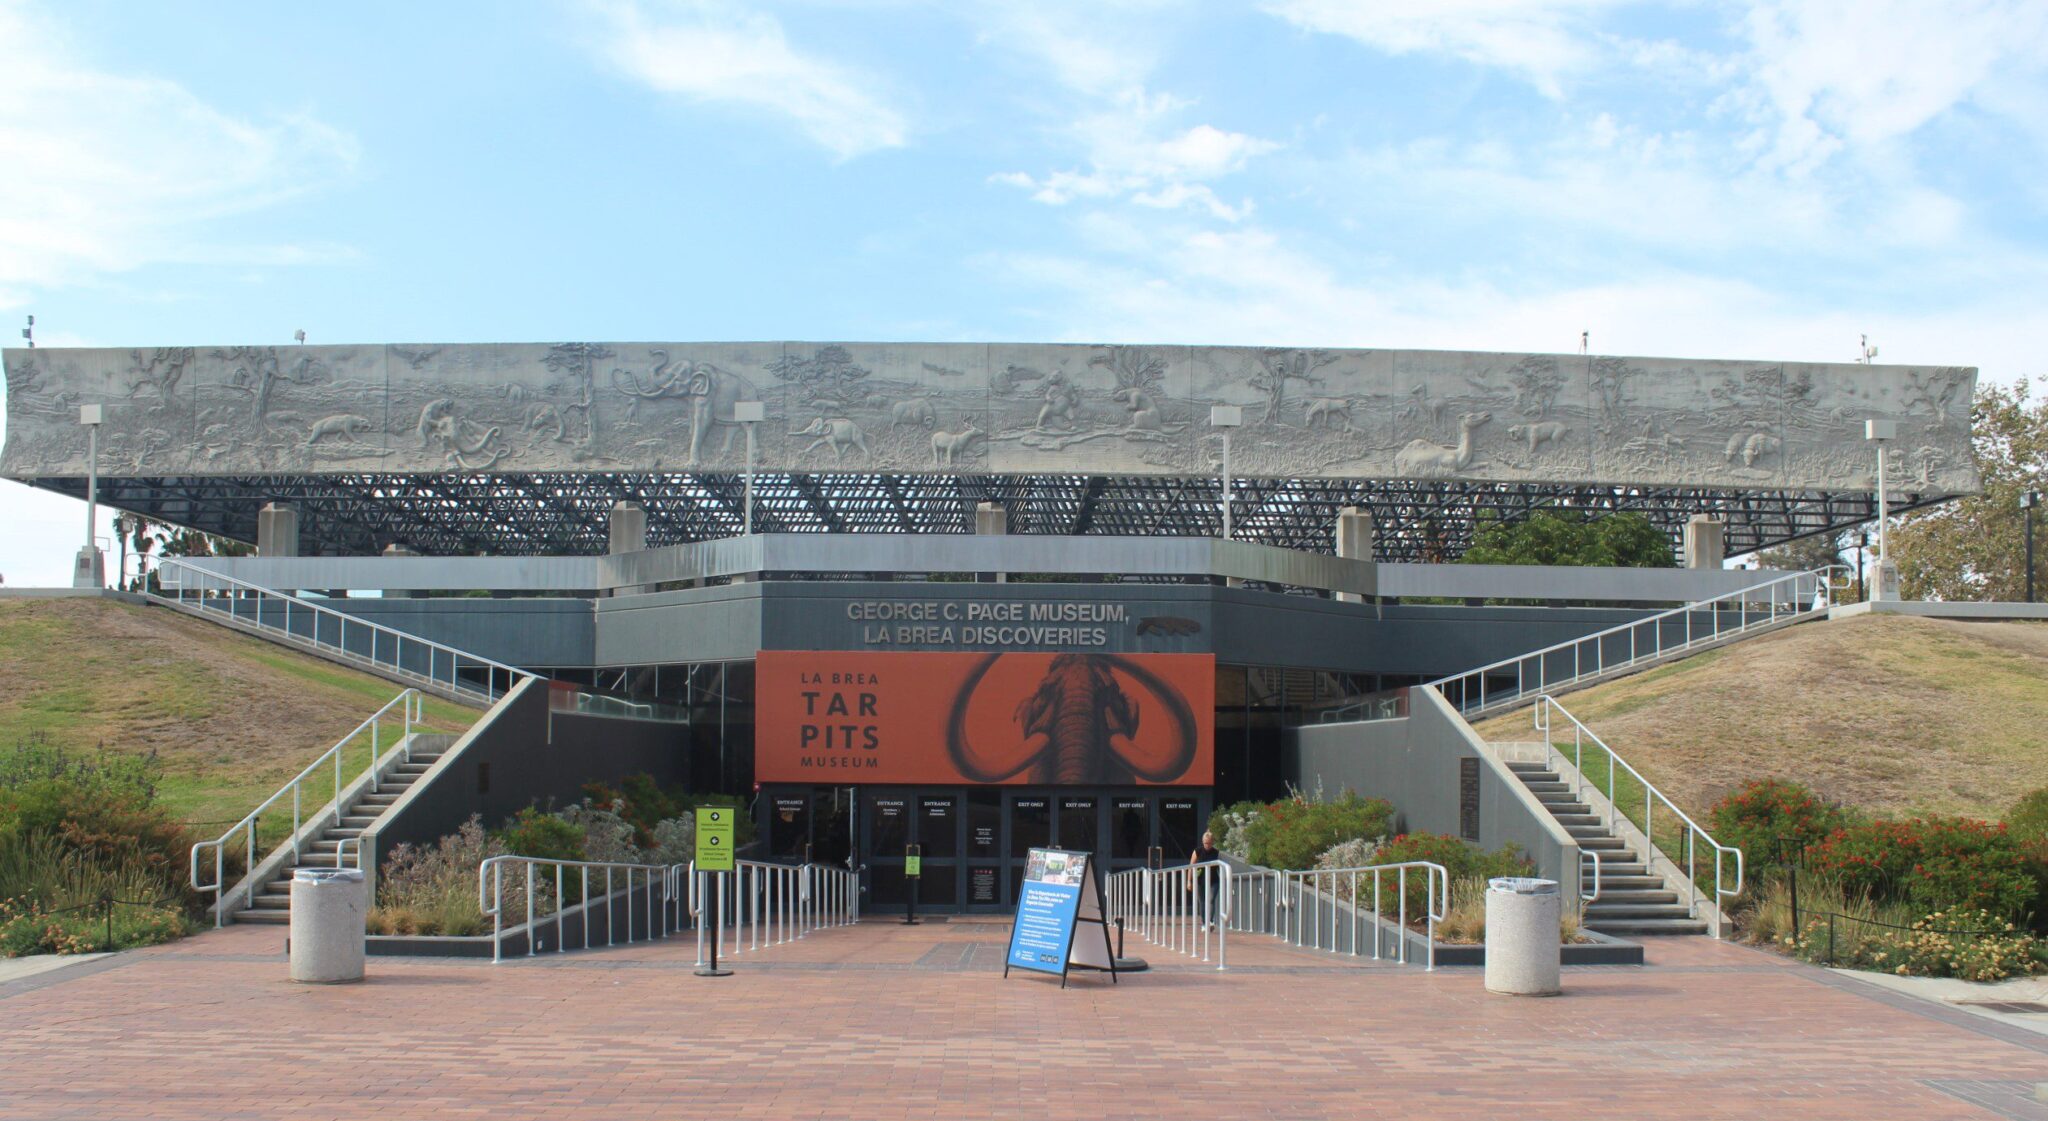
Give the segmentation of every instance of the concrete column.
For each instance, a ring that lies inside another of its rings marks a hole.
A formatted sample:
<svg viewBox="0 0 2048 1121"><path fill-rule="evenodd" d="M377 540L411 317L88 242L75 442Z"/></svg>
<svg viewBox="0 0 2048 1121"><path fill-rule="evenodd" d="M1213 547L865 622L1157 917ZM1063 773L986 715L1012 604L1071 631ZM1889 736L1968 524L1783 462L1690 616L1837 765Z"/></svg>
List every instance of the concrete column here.
<svg viewBox="0 0 2048 1121"><path fill-rule="evenodd" d="M1373 561L1375 523L1369 509L1353 506L1341 508L1337 514L1335 530L1335 555L1341 558ZM1338 593L1336 599L1341 602L1361 603L1364 597L1350 593Z"/></svg>
<svg viewBox="0 0 2048 1121"><path fill-rule="evenodd" d="M646 546L646 512L638 504L621 501L612 506L609 516L609 554L615 554L644 550Z"/></svg>
<svg viewBox="0 0 2048 1121"><path fill-rule="evenodd" d="M646 546L646 514L644 508L633 502L618 501L610 508L608 525L609 537L608 552L613 555L644 550ZM608 595L635 594L653 589L649 587L632 586L612 589Z"/></svg>
<svg viewBox="0 0 2048 1121"><path fill-rule="evenodd" d="M1725 559L1725 524L1709 515L1699 514L1688 519L1683 532L1684 566L1691 569L1720 569Z"/></svg>
<svg viewBox="0 0 2048 1121"><path fill-rule="evenodd" d="M975 511L975 534L980 535L1008 535L1007 511L1001 504L992 502L977 503Z"/></svg>
<svg viewBox="0 0 2048 1121"><path fill-rule="evenodd" d="M299 517L295 507L277 503L267 503L259 511L257 529L257 554L263 557L296 557L300 555Z"/></svg>
<svg viewBox="0 0 2048 1121"><path fill-rule="evenodd" d="M1008 520L1007 509L998 502L980 502L975 507L975 535L1008 535ZM1007 583L1006 573L997 572L992 574L993 583ZM992 575L983 573L976 576L977 582L988 582Z"/></svg>

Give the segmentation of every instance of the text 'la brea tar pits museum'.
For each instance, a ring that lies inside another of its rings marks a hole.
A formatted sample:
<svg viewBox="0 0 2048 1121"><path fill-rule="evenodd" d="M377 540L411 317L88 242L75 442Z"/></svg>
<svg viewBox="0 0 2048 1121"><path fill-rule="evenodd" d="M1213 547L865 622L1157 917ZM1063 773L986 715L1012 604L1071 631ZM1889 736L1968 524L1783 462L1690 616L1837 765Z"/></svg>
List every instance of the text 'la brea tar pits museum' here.
<svg viewBox="0 0 2048 1121"><path fill-rule="evenodd" d="M1978 490L1969 438L1974 369L1481 353L1157 346L783 342L9 349L5 476L255 546L255 556L164 563L158 600L494 709L363 835L366 867L391 848L634 773L751 799L763 855L862 867L870 907L901 903L905 846L922 846L922 907L1006 911L1034 845L1097 852L1108 870L1187 860L1212 807L1300 786L1369 790L1393 800L1409 827L1522 846L1550 877L1573 881L1592 842L1553 821L1471 733L1465 715L1808 611L1828 594L1824 576L1723 569L1723 556L1872 520L1881 447L1894 512ZM1481 518L1515 519L1544 507L1640 514L1669 535L1683 568L1575 569L1456 564Z"/></svg>

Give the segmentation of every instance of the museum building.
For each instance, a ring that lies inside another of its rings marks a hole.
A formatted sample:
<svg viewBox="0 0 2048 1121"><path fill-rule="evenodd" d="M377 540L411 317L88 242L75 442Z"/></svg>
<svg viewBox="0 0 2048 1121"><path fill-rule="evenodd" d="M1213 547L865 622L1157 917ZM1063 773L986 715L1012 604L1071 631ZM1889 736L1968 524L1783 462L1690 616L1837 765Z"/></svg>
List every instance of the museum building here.
<svg viewBox="0 0 2048 1121"><path fill-rule="evenodd" d="M1406 690L1779 576L1723 567L1723 557L1868 521L1877 510L1875 431L1884 435L1894 512L1978 490L1968 433L1974 369L1307 348L788 342L8 349L5 477L254 545L256 555L192 561L266 626L300 628L283 602L307 603L620 701L637 743L631 769L751 800L765 856L864 865L872 906L901 905L905 853L922 853L921 906L1005 911L1032 846L1100 852L1108 870L1186 860L1214 806L1285 792L1291 729L1401 709ZM1669 535L1684 567L1624 571L1457 564L1481 518L1515 519L1541 508L1640 513ZM563 798L626 767L596 748L522 785L514 768L468 774L448 816Z"/></svg>

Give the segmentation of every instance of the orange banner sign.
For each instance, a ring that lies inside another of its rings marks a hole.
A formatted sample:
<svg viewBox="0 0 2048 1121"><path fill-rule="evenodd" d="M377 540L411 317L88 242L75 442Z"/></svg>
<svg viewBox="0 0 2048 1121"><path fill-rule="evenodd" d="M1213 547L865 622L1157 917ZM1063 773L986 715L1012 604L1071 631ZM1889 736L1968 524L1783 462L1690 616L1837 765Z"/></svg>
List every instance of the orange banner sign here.
<svg viewBox="0 0 2048 1121"><path fill-rule="evenodd" d="M876 784L1208 785L1213 783L1214 658L1206 654L851 652L762 651L757 660L756 777L761 783Z"/></svg>

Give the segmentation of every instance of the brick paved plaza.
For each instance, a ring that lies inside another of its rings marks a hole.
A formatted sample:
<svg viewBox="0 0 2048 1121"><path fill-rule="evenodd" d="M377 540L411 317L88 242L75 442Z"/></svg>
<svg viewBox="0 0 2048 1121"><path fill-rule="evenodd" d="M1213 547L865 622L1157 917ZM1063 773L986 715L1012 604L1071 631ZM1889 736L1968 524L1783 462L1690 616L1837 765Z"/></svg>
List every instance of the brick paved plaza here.
<svg viewBox="0 0 2048 1121"><path fill-rule="evenodd" d="M696 979L689 940L504 963L374 958L368 984L322 988L286 982L280 928L240 927L0 985L0 1118L848 1117L1261 1118L1980 1118L2048 1116L2030 1101L2034 1081L2048 1081L2048 1038L2010 1023L1907 998L1751 950L1700 939L1652 941L1650 966L1566 969L1567 996L1534 1000L1488 996L1479 970L1360 966L1250 937L1233 939L1228 973L1150 950L1156 969L1112 987L1105 978L1001 977L1003 925L867 923L739 957L729 979Z"/></svg>

